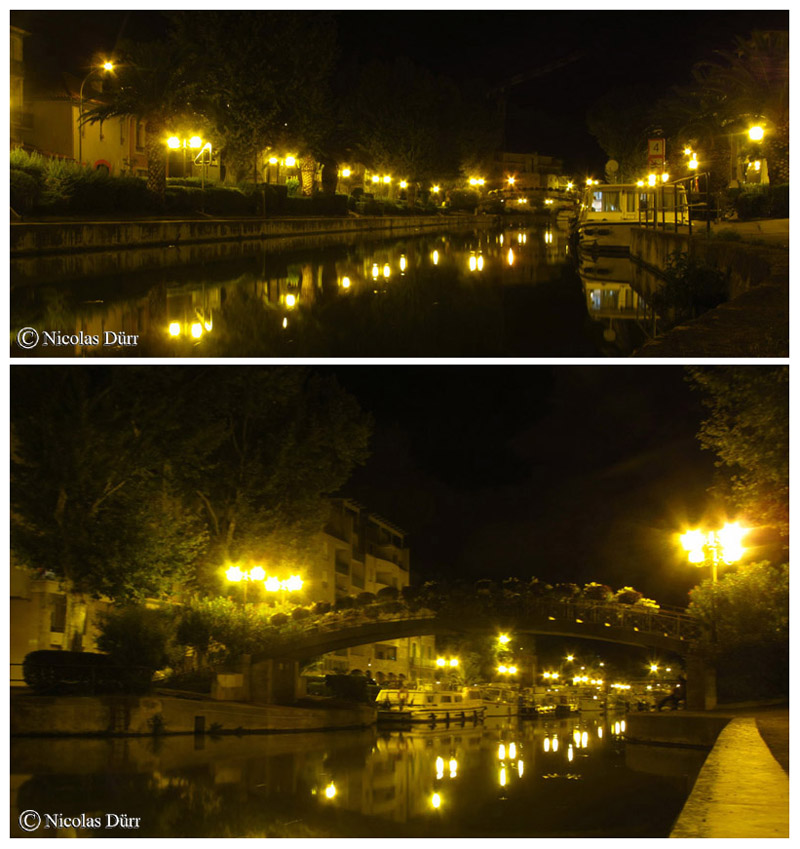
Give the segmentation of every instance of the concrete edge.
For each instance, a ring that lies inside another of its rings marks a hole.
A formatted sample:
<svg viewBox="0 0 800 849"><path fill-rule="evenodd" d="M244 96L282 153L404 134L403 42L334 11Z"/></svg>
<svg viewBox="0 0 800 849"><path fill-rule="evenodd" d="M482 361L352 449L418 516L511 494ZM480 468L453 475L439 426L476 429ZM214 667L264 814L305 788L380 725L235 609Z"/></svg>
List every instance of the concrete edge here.
<svg viewBox="0 0 800 849"><path fill-rule="evenodd" d="M704 764L692 790L669 836L673 838L789 838L789 779L759 734L754 717L735 717L723 729Z"/></svg>

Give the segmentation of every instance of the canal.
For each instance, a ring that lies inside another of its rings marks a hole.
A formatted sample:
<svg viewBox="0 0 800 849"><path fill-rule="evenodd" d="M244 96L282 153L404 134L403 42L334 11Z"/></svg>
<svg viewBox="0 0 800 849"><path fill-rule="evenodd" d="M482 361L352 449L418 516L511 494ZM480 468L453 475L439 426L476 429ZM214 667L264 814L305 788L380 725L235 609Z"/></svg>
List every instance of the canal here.
<svg viewBox="0 0 800 849"><path fill-rule="evenodd" d="M588 715L577 719L489 720L484 724L384 732L375 730L298 734L201 737L186 736L100 739L13 739L11 746L12 836L26 836L19 823L21 813L35 810L43 822L30 836L233 837L666 837L686 800L707 752L625 743L621 718ZM45 814L61 815L63 828L45 828ZM116 828L106 829L108 814L120 815ZM121 827L138 819L138 829ZM104 827L92 831L92 821Z"/></svg>
<svg viewBox="0 0 800 849"><path fill-rule="evenodd" d="M236 357L585 357L627 355L646 339L646 309L631 289L627 258L616 260L613 270L572 255L568 229L557 224L526 221L402 236L336 235L15 258L11 262L11 356Z"/></svg>

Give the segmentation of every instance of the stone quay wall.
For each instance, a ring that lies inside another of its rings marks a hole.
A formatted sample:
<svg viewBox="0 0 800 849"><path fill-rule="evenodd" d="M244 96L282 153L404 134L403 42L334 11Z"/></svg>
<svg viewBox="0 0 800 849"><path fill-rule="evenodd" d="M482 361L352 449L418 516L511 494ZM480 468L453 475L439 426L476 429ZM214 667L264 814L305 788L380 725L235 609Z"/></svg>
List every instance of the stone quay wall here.
<svg viewBox="0 0 800 849"><path fill-rule="evenodd" d="M337 233L352 234L380 231L391 233L438 229L466 223L491 221L490 216L452 215L433 215L429 216L409 216L321 218L171 220L23 222L11 224L10 253L12 257L39 254L194 244L208 242L253 240L284 236Z"/></svg>

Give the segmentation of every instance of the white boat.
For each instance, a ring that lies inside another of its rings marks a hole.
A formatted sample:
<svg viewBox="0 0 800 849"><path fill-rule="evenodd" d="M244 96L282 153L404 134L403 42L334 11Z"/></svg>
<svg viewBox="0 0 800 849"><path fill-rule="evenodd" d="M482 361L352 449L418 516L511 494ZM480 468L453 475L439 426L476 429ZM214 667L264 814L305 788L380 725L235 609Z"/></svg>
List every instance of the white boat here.
<svg viewBox="0 0 800 849"><path fill-rule="evenodd" d="M379 722L398 723L479 722L484 718L486 708L478 690L467 688L462 691L405 689L384 688L379 691L375 699Z"/></svg>
<svg viewBox="0 0 800 849"><path fill-rule="evenodd" d="M476 691L486 709L485 715L487 718L494 717L507 717L514 716L520 713L521 700L518 692L510 687L499 685L487 685Z"/></svg>
<svg viewBox="0 0 800 849"><path fill-rule="evenodd" d="M632 184L605 184L586 187L580 207L577 225L580 246L583 250L628 252L631 244L631 229L646 226L671 229L688 224L688 204L685 186L667 183L651 187Z"/></svg>

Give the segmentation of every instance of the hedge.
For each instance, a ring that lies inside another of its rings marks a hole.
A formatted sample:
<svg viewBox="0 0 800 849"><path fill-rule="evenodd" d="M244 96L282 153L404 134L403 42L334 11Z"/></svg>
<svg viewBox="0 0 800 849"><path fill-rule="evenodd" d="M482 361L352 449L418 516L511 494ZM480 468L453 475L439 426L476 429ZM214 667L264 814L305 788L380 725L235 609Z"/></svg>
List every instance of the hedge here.
<svg viewBox="0 0 800 849"><path fill-rule="evenodd" d="M75 652L51 650L42 650L29 653L23 661L23 676L26 683L36 694L89 694L115 692L140 693L149 690L152 678L152 670L138 667L122 667L115 665L108 655L86 652Z"/></svg>
<svg viewBox="0 0 800 849"><path fill-rule="evenodd" d="M21 213L32 211L36 204L40 191L40 184L34 176L23 170L12 168L10 172L10 204L14 210Z"/></svg>

